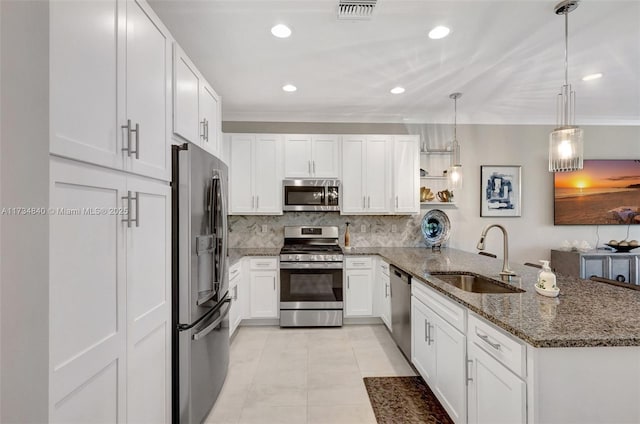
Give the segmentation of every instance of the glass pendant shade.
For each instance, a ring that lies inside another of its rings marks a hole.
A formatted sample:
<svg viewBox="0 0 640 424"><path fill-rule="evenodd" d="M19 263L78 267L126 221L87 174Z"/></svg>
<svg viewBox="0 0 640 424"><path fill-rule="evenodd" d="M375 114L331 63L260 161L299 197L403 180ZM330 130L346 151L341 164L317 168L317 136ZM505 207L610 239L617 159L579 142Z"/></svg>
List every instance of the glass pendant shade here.
<svg viewBox="0 0 640 424"><path fill-rule="evenodd" d="M451 189L457 189L462 187L462 180L463 172L460 156L460 146L457 140L457 99L461 97L463 93L452 93L449 97L454 100L454 138L450 144L451 156L451 161L450 166L447 172L448 186Z"/></svg>
<svg viewBox="0 0 640 424"><path fill-rule="evenodd" d="M568 14L578 6L578 0L565 0L556 5L555 13L564 16L565 24L565 65L564 76L565 82L557 98L557 126L551 133L549 137L549 172L568 172L583 169L583 130L575 125L575 93L568 82Z"/></svg>
<svg viewBox="0 0 640 424"><path fill-rule="evenodd" d="M556 129L550 134L549 141L549 172L567 172L583 169L583 130L578 127L562 127Z"/></svg>
<svg viewBox="0 0 640 424"><path fill-rule="evenodd" d="M448 177L448 184L449 188L453 189L457 189L462 187L462 181L463 171L460 158L460 147L458 142L455 138L451 143L451 149L452 153L451 158L451 165L449 168L447 173Z"/></svg>

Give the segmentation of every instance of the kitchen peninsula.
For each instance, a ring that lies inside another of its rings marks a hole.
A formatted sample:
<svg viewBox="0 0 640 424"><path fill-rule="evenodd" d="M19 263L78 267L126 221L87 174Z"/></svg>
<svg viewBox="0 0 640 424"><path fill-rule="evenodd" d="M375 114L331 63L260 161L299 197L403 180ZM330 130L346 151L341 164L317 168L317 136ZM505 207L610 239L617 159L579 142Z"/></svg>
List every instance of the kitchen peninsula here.
<svg viewBox="0 0 640 424"><path fill-rule="evenodd" d="M353 248L345 253L345 257L362 256L374 257L411 274L415 303L416 289L431 298L443 298L442 304L450 303L461 311L458 327L462 341L462 358L453 365L460 368L459 386L461 401L469 411L469 423L482 414L493 392L503 393L488 381L493 377L500 388L507 388L507 393L516 394L516 398L494 398L495 405L515 407L523 422L534 423L563 422L640 422L640 407L636 399L640 390L640 292L558 274L557 284L561 291L558 299L539 296L534 290L538 269L517 264L511 264L517 275L510 284L525 291L520 293L486 294L466 292L440 280L433 272L471 272L498 280L503 261L455 249L402 248L368 247ZM257 256L273 254L275 249L231 249L230 253L235 261L246 255ZM467 398L465 385L479 385L475 390L483 394L484 398L473 397L471 389ZM420 371L416 361L417 341L413 340L412 361ZM510 378L518 384L518 391L506 385ZM495 361L498 368L485 367L489 361ZM486 349L474 354L484 342ZM429 335L429 346L435 344ZM452 417L457 411L447 410ZM412 325L418 324L414 315Z"/></svg>

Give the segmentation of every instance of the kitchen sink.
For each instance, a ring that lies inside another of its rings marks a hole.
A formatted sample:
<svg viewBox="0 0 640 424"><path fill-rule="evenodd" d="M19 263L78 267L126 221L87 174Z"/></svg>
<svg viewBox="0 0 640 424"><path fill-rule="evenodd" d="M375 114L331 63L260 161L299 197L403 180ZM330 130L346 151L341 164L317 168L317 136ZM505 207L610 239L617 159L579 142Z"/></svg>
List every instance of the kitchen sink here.
<svg viewBox="0 0 640 424"><path fill-rule="evenodd" d="M526 291L516 287L505 284L478 274L470 273L432 272L431 275L464 291L476 293L522 293Z"/></svg>

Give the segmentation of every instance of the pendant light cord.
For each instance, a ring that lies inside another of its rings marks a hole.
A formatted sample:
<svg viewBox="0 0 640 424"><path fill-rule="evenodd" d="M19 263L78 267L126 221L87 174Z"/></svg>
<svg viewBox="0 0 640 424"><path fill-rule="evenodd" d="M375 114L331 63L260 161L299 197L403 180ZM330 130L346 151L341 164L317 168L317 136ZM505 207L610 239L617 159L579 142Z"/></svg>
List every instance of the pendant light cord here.
<svg viewBox="0 0 640 424"><path fill-rule="evenodd" d="M568 10L565 10L564 14L565 18L565 85L568 86Z"/></svg>

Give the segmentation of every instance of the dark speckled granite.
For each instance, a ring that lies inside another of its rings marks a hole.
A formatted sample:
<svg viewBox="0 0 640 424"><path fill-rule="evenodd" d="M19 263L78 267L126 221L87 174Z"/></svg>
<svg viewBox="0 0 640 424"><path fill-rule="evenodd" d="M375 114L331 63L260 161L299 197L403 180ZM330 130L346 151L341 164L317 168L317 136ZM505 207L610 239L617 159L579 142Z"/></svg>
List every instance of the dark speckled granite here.
<svg viewBox="0 0 640 424"><path fill-rule="evenodd" d="M238 262L242 257L253 256L280 256L280 247L276 248L232 248L228 249L229 266L231 266Z"/></svg>
<svg viewBox="0 0 640 424"><path fill-rule="evenodd" d="M481 294L462 291L430 275L434 271L464 271L473 272L497 279L502 268L502 259L495 259L468 252L446 248L439 252L435 252L428 248L353 248L345 255L379 255L391 264L403 269L425 284L440 292L535 347L640 346L640 292L593 281L558 275L556 284L560 289L560 296L556 298L543 297L535 292L534 286L539 269L511 263L511 268L519 275L510 283L526 291L519 294Z"/></svg>

